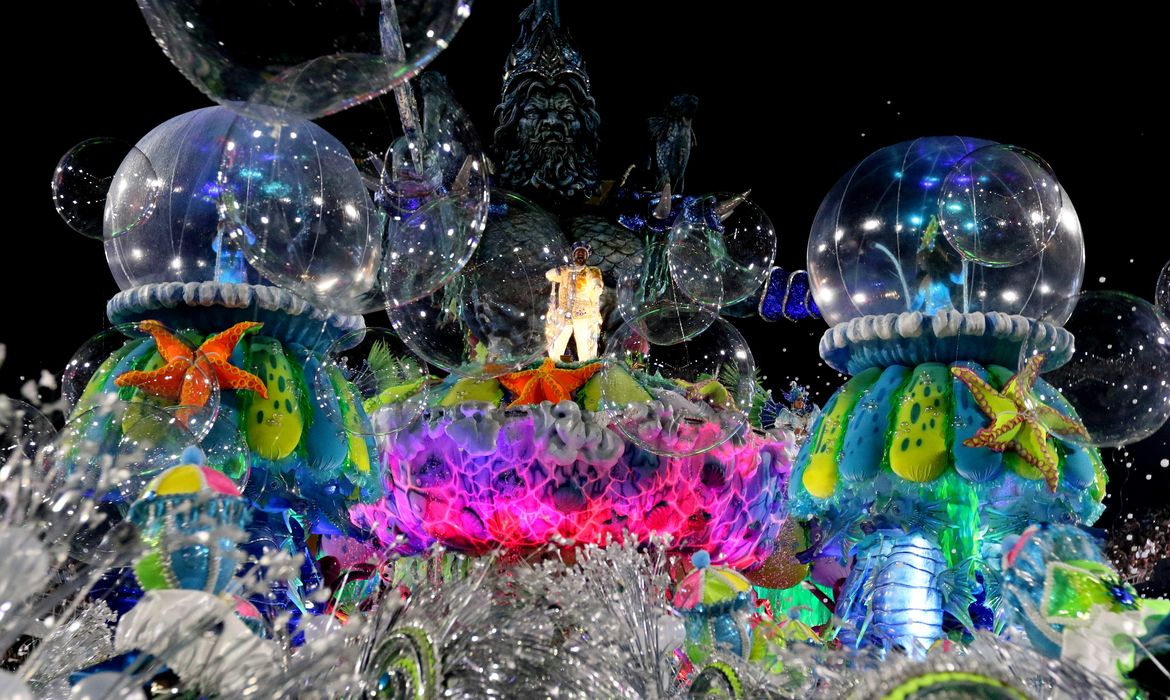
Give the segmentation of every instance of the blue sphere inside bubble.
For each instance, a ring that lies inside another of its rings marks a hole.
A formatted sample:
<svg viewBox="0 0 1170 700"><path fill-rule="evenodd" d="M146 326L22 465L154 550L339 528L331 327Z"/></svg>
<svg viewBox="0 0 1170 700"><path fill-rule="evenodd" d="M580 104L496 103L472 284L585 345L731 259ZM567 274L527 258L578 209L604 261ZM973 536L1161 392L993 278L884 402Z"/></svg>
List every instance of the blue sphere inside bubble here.
<svg viewBox="0 0 1170 700"><path fill-rule="evenodd" d="M154 216L129 232L105 242L107 261L120 289L167 282L197 282L277 284L316 303L331 295L329 306L357 307L363 294L377 295L376 276L380 260L381 226L359 172L343 145L322 129L304 120L274 126L244 117L224 107L211 107L176 116L155 128L138 142L137 149L149 158L161 183ZM107 209L138 201L132 192L110 190Z"/></svg>
<svg viewBox="0 0 1170 700"><path fill-rule="evenodd" d="M954 136L921 138L882 148L866 157L837 182L819 207L809 238L808 267L815 301L830 326L862 316L914 312L930 315L949 309L965 312L999 312L1037 317L1049 311L1049 320L1061 324L1072 309L1052 311L1053 303L1079 290L1084 268L1083 240L1075 211L1065 192L1059 226L1041 253L1008 267L987 267L960 254L943 235L937 218L941 185L959 162L970 153L993 143L985 140Z"/></svg>

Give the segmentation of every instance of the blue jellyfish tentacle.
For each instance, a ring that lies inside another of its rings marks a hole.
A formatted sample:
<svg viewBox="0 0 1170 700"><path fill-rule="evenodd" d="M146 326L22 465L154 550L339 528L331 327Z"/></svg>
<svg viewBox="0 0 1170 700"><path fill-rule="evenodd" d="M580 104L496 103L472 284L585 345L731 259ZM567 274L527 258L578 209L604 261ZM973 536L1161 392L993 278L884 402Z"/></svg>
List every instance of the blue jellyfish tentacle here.
<svg viewBox="0 0 1170 700"><path fill-rule="evenodd" d="M900 647L914 655L922 655L942 635L943 598L938 579L947 566L940 547L921 532L883 531L858 545L856 563L846 582L846 607L838 612L853 629L842 635L843 642L860 644L868 639L887 647Z"/></svg>

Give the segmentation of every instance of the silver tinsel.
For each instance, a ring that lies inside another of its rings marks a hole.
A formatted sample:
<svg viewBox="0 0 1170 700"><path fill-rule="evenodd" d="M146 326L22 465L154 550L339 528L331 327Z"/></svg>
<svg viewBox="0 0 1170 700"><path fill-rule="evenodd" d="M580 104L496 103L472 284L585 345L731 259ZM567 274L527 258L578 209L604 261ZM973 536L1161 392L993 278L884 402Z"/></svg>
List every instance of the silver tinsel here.
<svg viewBox="0 0 1170 700"><path fill-rule="evenodd" d="M330 616L305 616L301 625L306 643L294 647L285 619L273 620L266 640L244 627L229 599L190 591L154 591L119 622L104 602L87 600L94 582L107 570L128 565L140 552L135 531L125 525L108 529L98 506L101 492L119 480L120 459L94 452L93 469L82 475L63 472L54 456L67 446L72 458L98 446L75 440L53 440L34 462L20 433L0 464L0 610L0 637L19 668L0 681L42 700L66 700L87 689L69 685L70 675L126 650L145 651L129 669L82 682L114 698L135 691L167 667L180 675L179 684L165 692L214 694L218 697L464 699L479 698L661 700L684 698L848 698L871 700L901 691L905 698L1025 697L1042 699L1127 697L1114 681L987 634L965 649L932 652L920 660L878 650L835 650L796 642L770 646L759 662L711 649L700 664L688 668L680 651L686 637L682 621L669 604L667 548L633 540L576 548L560 541L537 561L464 558L440 551L412 560L378 563L382 584L344 623ZM231 592L245 596L261 594L300 575L300 556L269 550L232 584ZM321 610L331 597L323 590L306 602ZM0 404L12 427L16 403ZM574 550L572 562L560 557Z"/></svg>
<svg viewBox="0 0 1170 700"><path fill-rule="evenodd" d="M112 627L118 618L104 601L98 601L83 608L77 616L67 624L57 626L43 639L34 653L21 669L28 675L30 687L41 688L66 677L72 672L105 661L114 655Z"/></svg>
<svg viewBox="0 0 1170 700"><path fill-rule="evenodd" d="M1097 700L1120 700L1129 697L1113 678L1106 678L1087 671L1076 664L1046 658L1026 647L1015 644L987 633L980 633L970 645L947 651L936 650L920 660L898 653L883 653L879 650L839 651L817 653L809 666L824 678L811 698L850 698L854 700L876 700L889 697L897 689L905 699L956 700L970 698L1016 698L1022 696L1037 700L1071 700L1075 698L1093 698Z"/></svg>

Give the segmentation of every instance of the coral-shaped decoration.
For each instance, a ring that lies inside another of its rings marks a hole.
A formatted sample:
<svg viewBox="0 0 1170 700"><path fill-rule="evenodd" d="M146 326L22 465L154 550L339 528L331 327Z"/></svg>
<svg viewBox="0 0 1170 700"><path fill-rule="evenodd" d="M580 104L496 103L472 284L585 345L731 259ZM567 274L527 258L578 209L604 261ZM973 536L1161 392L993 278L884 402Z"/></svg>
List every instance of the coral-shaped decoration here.
<svg viewBox="0 0 1170 700"><path fill-rule="evenodd" d="M719 564L749 568L769 556L784 516L781 499L789 468L785 444L754 433L726 442L705 453L683 457L661 457L629 444L606 422L603 414L584 411L570 400L511 409L471 402L450 408L433 408L395 434L383 447L388 493L377 505L355 505L350 514L357 525L374 529L383 543L390 546L401 533L407 552L420 552L437 542L463 552L483 553L500 546L527 551L551 542L602 543L627 531L644 542L654 534L670 537L676 551L708 550Z"/></svg>

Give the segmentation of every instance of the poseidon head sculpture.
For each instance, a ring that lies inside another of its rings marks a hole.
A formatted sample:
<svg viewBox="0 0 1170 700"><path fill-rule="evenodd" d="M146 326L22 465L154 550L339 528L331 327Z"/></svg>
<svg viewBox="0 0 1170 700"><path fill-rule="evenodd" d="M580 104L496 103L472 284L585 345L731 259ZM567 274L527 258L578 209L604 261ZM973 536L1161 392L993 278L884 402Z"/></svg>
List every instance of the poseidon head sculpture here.
<svg viewBox="0 0 1170 700"><path fill-rule="evenodd" d="M557 3L537 0L520 15L521 30L506 63L500 104L496 107L497 127L494 135L498 180L502 185L551 204L583 201L598 189L597 157L599 117L581 56L560 24Z"/></svg>

